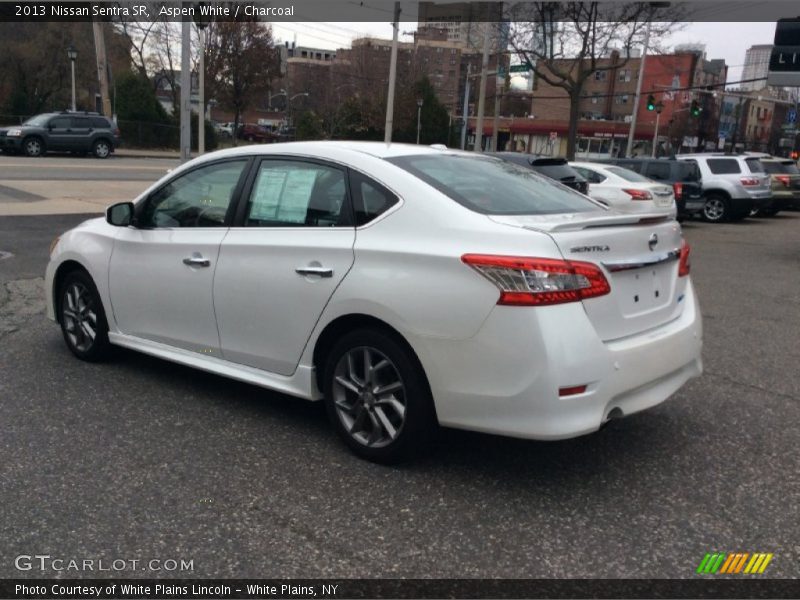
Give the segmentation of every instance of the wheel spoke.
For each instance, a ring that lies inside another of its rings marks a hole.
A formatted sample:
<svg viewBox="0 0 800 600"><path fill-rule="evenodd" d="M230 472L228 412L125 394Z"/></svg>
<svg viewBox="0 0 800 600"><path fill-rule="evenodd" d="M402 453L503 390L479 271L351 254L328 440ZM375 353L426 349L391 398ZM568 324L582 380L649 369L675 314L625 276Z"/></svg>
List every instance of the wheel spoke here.
<svg viewBox="0 0 800 600"><path fill-rule="evenodd" d="M349 433L352 434L357 433L358 429L364 422L368 412L362 405L349 429Z"/></svg>
<svg viewBox="0 0 800 600"><path fill-rule="evenodd" d="M63 316L64 316L70 319L77 319L77 312L76 314L74 310L68 308L64 308L63 311Z"/></svg>
<svg viewBox="0 0 800 600"><path fill-rule="evenodd" d="M405 415L405 406L394 397L390 397L388 398L383 398L376 401L376 407L389 406L403 419Z"/></svg>
<svg viewBox="0 0 800 600"><path fill-rule="evenodd" d="M395 439L397 432L395 428L389 420L382 408L378 406L374 407L374 412L381 424L384 429L391 439Z"/></svg>
<svg viewBox="0 0 800 600"><path fill-rule="evenodd" d="M91 327L86 321L80 323L81 328L88 338L90 340L94 340L96 335L95 331Z"/></svg>
<svg viewBox="0 0 800 600"><path fill-rule="evenodd" d="M351 381L355 383L360 386L364 386L364 383L356 374L353 353L349 352L346 357L347 361L348 375Z"/></svg>
<svg viewBox="0 0 800 600"><path fill-rule="evenodd" d="M372 372L369 349L365 347L363 350L363 368L365 386L372 381Z"/></svg>
<svg viewBox="0 0 800 600"><path fill-rule="evenodd" d="M376 388L373 392L376 396L383 396L402 389L403 385L401 381L396 381L389 384L384 385Z"/></svg>
<svg viewBox="0 0 800 600"><path fill-rule="evenodd" d="M349 380L342 376L336 376L335 381L340 385L350 391L356 394L360 394L361 390L359 386L355 383Z"/></svg>

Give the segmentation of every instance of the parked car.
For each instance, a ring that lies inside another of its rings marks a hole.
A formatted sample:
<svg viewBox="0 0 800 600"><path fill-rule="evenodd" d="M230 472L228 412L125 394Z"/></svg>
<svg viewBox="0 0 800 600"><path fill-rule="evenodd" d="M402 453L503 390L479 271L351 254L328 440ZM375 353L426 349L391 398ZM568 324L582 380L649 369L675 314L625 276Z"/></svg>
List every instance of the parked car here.
<svg viewBox="0 0 800 600"><path fill-rule="evenodd" d="M696 164L700 170L705 200L702 217L709 222L735 221L745 219L753 209L769 208L772 194L770 180L758 157L723 153L677 155L676 159Z"/></svg>
<svg viewBox="0 0 800 600"><path fill-rule="evenodd" d="M246 140L247 142L262 143L274 142L278 141L278 136L267 128L256 124L245 124L240 126L237 138Z"/></svg>
<svg viewBox="0 0 800 600"><path fill-rule="evenodd" d="M541 174L574 189L583 194L588 194L588 182L576 170L571 167L565 158L541 156L516 152L495 152L485 154L497 157L528 167Z"/></svg>
<svg viewBox="0 0 800 600"><path fill-rule="evenodd" d="M70 152L81 154L90 152L98 158L108 158L121 143L120 130L110 119L97 113L64 111L59 113L46 113L35 116L18 126L13 126L0 129L0 147L4 152L14 154L21 153L31 157L43 156L48 151Z"/></svg>
<svg viewBox="0 0 800 600"><path fill-rule="evenodd" d="M771 180L772 200L769 206L762 208L756 209L755 215L764 216L775 216L779 211L789 209L800 210L800 170L794 160L787 158L772 158L761 158L760 161Z"/></svg>
<svg viewBox="0 0 800 600"><path fill-rule="evenodd" d="M96 361L106 357L114 344L309 400L323 399L334 428L350 448L367 459L392 463L424 447L437 424L525 438L556 439L591 433L608 420L654 407L701 372L702 319L690 278L689 248L672 219L615 212L524 167L478 154L412 145L359 142L302 142L233 148L203 155L176 168L134 200L110 206L104 218L91 219L62 235L51 248L45 283L48 316L60 323L67 348L81 360Z"/></svg>
<svg viewBox="0 0 800 600"><path fill-rule="evenodd" d="M630 212L662 213L673 218L678 216L672 186L657 183L633 171L617 166L591 162L572 162L569 164L589 182L589 196L619 211Z"/></svg>
<svg viewBox="0 0 800 600"><path fill-rule="evenodd" d="M612 164L634 171L654 181L672 186L679 220L688 217L701 214L705 203L703 195L701 175L698 167L694 164L684 161L662 158L617 158L597 162Z"/></svg>

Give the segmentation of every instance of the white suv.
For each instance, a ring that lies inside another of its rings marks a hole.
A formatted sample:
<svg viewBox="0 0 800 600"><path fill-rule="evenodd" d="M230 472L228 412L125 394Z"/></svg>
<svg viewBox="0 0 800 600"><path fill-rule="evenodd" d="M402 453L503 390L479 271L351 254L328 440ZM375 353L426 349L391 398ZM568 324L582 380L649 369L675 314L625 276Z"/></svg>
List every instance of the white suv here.
<svg viewBox="0 0 800 600"><path fill-rule="evenodd" d="M702 214L705 219L713 222L734 221L746 218L752 210L767 206L771 201L772 193L770 179L758 157L719 153L677 155L677 159L696 163L702 175L703 194L706 200Z"/></svg>

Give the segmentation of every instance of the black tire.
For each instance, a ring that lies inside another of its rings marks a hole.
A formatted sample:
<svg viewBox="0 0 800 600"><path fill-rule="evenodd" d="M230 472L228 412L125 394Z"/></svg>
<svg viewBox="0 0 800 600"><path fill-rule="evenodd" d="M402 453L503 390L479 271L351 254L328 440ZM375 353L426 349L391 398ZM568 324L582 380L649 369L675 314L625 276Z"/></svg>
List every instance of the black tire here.
<svg viewBox="0 0 800 600"><path fill-rule="evenodd" d="M85 271L76 270L67 274L62 280L59 288L57 309L62 331L67 347L79 359L91 362L106 360L112 354L112 347L108 339L108 325L103 306L96 288L91 278ZM94 332L93 339L90 332Z"/></svg>
<svg viewBox="0 0 800 600"><path fill-rule="evenodd" d="M37 136L31 136L22 141L22 152L29 157L39 157L44 155L45 151L45 146L43 140Z"/></svg>
<svg viewBox="0 0 800 600"><path fill-rule="evenodd" d="M709 194L706 198L705 204L702 210L702 215L704 220L717 223L727 221L731 215L730 203L728 198L720 194Z"/></svg>
<svg viewBox="0 0 800 600"><path fill-rule="evenodd" d="M333 347L325 360L323 384L326 408L333 427L348 447L358 456L377 463L392 464L417 456L428 449L437 427L437 422L432 399L426 378L418 361L402 342L389 333L378 329L359 329L344 335ZM367 371L366 363L378 368ZM382 388L393 389L381 393L377 392Z"/></svg>
<svg viewBox="0 0 800 600"><path fill-rule="evenodd" d="M92 148L92 152L95 157L99 159L104 159L109 157L111 153L112 149L111 143L104 139L98 139L93 143Z"/></svg>

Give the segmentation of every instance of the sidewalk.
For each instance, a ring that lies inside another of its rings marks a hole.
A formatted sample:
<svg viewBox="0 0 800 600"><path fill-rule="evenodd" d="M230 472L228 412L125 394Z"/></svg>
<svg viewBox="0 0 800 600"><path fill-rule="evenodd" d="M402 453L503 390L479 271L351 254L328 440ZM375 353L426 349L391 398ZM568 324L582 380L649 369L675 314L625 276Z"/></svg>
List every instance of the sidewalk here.
<svg viewBox="0 0 800 600"><path fill-rule="evenodd" d="M114 156L121 158L145 158L168 159L180 159L180 152L176 150L138 149L123 148L115 149Z"/></svg>

